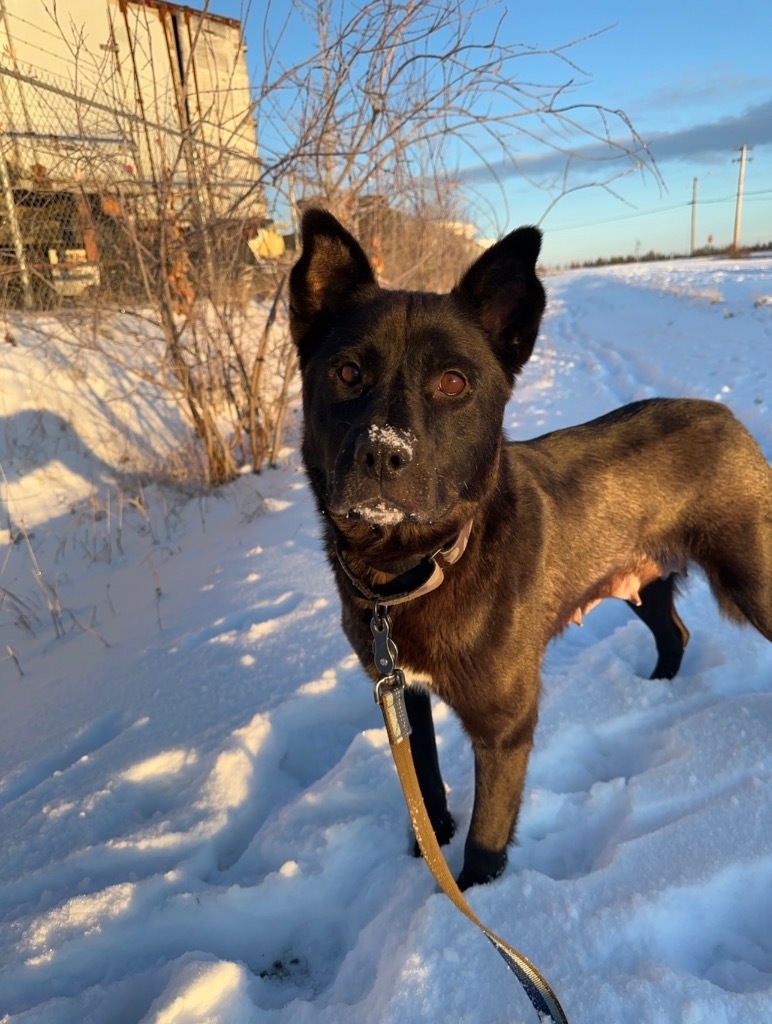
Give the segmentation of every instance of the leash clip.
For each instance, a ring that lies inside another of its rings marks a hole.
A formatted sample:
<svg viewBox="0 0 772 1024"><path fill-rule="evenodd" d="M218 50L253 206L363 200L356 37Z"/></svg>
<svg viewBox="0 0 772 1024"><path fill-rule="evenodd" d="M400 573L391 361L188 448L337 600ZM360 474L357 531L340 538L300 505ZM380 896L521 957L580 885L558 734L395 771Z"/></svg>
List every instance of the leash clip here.
<svg viewBox="0 0 772 1024"><path fill-rule="evenodd" d="M373 607L373 611L370 626L373 637L372 649L374 662L377 670L383 676L388 676L395 671L397 656L397 647L391 636L391 630L392 622L387 610L376 602Z"/></svg>
<svg viewBox="0 0 772 1024"><path fill-rule="evenodd" d="M404 673L395 667L398 653L396 645L391 636L392 623L386 607L375 601L370 625L373 636L373 656L376 668L381 674L374 686L374 699L380 707L383 714L389 740L391 744L399 743L408 738L411 732L404 695L405 685Z"/></svg>

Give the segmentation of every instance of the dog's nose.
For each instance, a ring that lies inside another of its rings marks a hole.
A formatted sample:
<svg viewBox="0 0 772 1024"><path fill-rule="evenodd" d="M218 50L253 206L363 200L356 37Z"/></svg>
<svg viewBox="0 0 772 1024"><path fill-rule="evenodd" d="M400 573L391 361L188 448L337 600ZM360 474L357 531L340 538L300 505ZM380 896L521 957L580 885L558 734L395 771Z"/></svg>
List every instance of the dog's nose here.
<svg viewBox="0 0 772 1024"><path fill-rule="evenodd" d="M378 479L398 475L413 459L413 439L409 432L386 426L371 425L362 434L356 446L355 453L356 463L365 473Z"/></svg>

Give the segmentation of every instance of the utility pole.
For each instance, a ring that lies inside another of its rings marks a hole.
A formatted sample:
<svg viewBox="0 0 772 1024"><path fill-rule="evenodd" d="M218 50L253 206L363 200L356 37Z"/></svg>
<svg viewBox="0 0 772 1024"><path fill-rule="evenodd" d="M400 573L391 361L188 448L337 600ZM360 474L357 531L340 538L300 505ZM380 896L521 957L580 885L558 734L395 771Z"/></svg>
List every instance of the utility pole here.
<svg viewBox="0 0 772 1024"><path fill-rule="evenodd" d="M691 227L690 250L690 255L694 256L696 249L696 221L697 199L698 181L697 177L693 177L693 183L692 200Z"/></svg>
<svg viewBox="0 0 772 1024"><path fill-rule="evenodd" d="M739 251L740 245L741 220L746 160L748 148L744 143L740 148L738 187L734 228L733 243L732 247L734 251Z"/></svg>

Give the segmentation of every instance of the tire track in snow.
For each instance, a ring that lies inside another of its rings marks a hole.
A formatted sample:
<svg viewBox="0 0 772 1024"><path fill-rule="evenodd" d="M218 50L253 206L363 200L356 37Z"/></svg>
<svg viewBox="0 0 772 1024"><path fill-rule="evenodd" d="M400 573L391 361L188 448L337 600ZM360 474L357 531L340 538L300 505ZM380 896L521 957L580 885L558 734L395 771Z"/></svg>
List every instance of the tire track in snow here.
<svg viewBox="0 0 772 1024"><path fill-rule="evenodd" d="M359 666L348 656L342 665L329 671L319 680L306 684L295 698L286 701L268 715L257 715L245 729L236 731L228 748L221 753L210 780L206 798L214 808L233 801L226 820L215 838L217 875L237 879L242 871L265 873L260 853L247 856L262 827L270 820L274 811L307 792L341 761L353 740L362 730L378 724L368 687ZM273 780L270 786L265 785L265 779Z"/></svg>
<svg viewBox="0 0 772 1024"><path fill-rule="evenodd" d="M656 294L651 296L645 316L629 323L629 329L621 336L609 328L619 323L615 310L629 304L628 292L631 286L608 278L588 277L582 281L570 281L572 302L564 304L560 297L560 281L555 286L555 316L546 320L546 332L559 356L566 358L569 363L559 384L574 407L577 399L572 384L575 379L581 379L585 388L589 378L593 385L586 398L587 418L592 418L620 405L644 398L674 393L674 387L682 394L691 394L687 380L674 382L672 368L660 366L646 356L648 349L647 341L652 331L660 334L672 331L677 312L678 298Z"/></svg>
<svg viewBox="0 0 772 1024"><path fill-rule="evenodd" d="M188 653L205 644L215 642L227 642L238 634L245 633L254 638L258 638L283 628L288 618L299 608L303 601L303 596L297 592L287 591L272 599L256 603L247 609L233 613L215 621L204 629L185 635L176 646L181 653Z"/></svg>
<svg viewBox="0 0 772 1024"><path fill-rule="evenodd" d="M78 763L86 760L93 754L114 740L133 725L132 716L124 712L116 711L103 716L80 729L73 740L54 753L27 766L0 782L0 808L5 806L26 795L52 778L63 773Z"/></svg>

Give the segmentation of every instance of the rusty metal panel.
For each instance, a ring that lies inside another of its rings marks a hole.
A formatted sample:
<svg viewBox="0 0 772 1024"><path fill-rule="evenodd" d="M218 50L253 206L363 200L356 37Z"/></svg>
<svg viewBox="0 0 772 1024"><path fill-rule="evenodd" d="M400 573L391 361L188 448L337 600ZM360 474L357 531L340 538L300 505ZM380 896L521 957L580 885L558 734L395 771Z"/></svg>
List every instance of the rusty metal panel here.
<svg viewBox="0 0 772 1024"><path fill-rule="evenodd" d="M251 197L238 205L239 216L262 212L260 194L256 187L259 172L255 122L242 33L239 23L210 18L188 10L175 13L180 51L180 63L190 121L197 144L198 159L216 193L215 202L224 214L241 197L251 190Z"/></svg>

